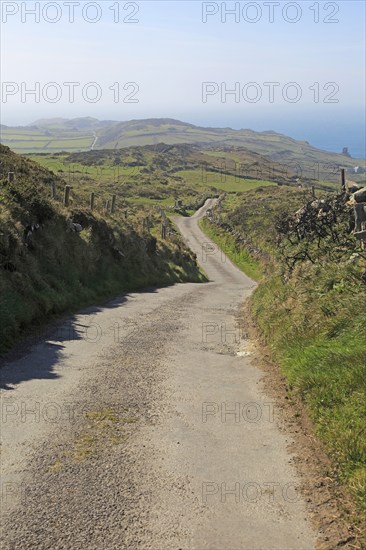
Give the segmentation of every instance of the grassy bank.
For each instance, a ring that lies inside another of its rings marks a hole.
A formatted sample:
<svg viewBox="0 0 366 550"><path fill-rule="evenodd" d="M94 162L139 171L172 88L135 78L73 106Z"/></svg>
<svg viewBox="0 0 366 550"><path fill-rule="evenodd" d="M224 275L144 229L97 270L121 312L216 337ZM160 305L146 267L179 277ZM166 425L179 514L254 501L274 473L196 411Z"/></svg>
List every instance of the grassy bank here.
<svg viewBox="0 0 366 550"><path fill-rule="evenodd" d="M275 360L280 366L288 381L290 389L301 397L314 424L317 434L324 443L336 467L336 477L352 491L360 511L365 509L366 485L366 436L364 428L366 417L366 314L364 306L366 297L365 273L366 261L351 233L349 210L341 205L329 219L333 220L327 226L327 217L312 216L311 223L305 219L303 228L294 225L293 213L306 203L311 203L312 198L304 191L280 188L259 190L235 197L234 209L232 196L223 202L222 225L227 224L241 234L264 253L261 265L263 276L251 302L252 315ZM202 227L239 267L249 275L254 276L246 252L238 262L239 249L235 244L234 238L229 236L229 247L222 229L206 220Z"/></svg>
<svg viewBox="0 0 366 550"><path fill-rule="evenodd" d="M224 231L225 230L215 226L208 221L206 217L200 221L200 225L205 234L224 252L233 263L247 275L255 281L259 281L262 276L261 266L259 261L254 259L245 247L238 247L233 236Z"/></svg>
<svg viewBox="0 0 366 550"><path fill-rule="evenodd" d="M317 434L325 443L331 457L337 465L339 479L352 490L360 506L364 509L366 492L365 481L366 442L365 431L365 381L366 349L364 338L366 327L366 313L360 310L360 297L352 294L352 290L346 291L340 289L334 290L331 303L326 297L327 287L341 285L345 275L338 270L320 282L318 288L314 288L311 281L284 284L280 277L274 275L259 286L252 299L252 313L261 332L272 351L273 357L281 366L291 388L299 393L306 404L311 417L315 423Z"/></svg>
<svg viewBox="0 0 366 550"><path fill-rule="evenodd" d="M0 179L0 328L1 334L0 353L10 349L25 331L44 322L53 315L77 310L81 306L94 303L125 291L151 286L163 286L176 282L204 280L204 275L200 272L193 254L186 248L179 235L173 231L165 241L160 239L160 217L157 211L148 207L130 207L127 220L123 212L103 215L89 210L63 207L58 203L49 199L50 184L65 185L58 177L28 160L23 159L1 146L0 157L2 173L15 172L13 183L4 178ZM143 227L143 219L149 218L149 229Z"/></svg>

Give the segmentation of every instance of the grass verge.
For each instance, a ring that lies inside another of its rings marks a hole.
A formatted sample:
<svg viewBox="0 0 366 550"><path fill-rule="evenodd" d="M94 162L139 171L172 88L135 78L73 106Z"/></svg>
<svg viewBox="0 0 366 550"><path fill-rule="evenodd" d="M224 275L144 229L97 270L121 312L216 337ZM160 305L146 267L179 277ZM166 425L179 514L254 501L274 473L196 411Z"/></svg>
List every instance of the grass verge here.
<svg viewBox="0 0 366 550"><path fill-rule="evenodd" d="M206 218L204 218L198 223L204 232L226 255L231 261L249 277L255 281L259 281L263 275L261 268L260 263L252 257L250 253L243 247L238 247L233 236L225 232L224 230L210 224Z"/></svg>

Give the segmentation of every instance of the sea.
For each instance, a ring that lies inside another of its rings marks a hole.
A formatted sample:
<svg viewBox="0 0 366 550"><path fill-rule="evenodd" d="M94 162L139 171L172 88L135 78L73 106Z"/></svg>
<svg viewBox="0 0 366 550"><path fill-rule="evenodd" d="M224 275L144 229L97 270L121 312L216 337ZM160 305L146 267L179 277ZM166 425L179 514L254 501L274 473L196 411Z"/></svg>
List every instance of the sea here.
<svg viewBox="0 0 366 550"><path fill-rule="evenodd" d="M361 109L356 112L344 112L334 116L324 113L315 114L311 113L304 113L294 116L287 112L277 116L270 113L256 117L251 115L238 118L228 117L225 122L222 116L219 120L212 121L208 126L230 126L236 129L250 129L258 131L264 131L271 130L291 137L298 140L306 141L318 148L330 152L341 153L344 147L347 147L350 154L353 158L366 159L366 151L365 111Z"/></svg>

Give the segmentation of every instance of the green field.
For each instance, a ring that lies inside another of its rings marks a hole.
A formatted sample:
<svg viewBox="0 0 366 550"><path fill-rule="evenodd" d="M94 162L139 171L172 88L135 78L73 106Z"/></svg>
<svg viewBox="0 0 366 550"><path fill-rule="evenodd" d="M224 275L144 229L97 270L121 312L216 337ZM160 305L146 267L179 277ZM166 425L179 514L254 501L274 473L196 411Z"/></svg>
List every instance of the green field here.
<svg viewBox="0 0 366 550"><path fill-rule="evenodd" d="M206 171L207 170L193 170L179 171L175 174L181 177L188 183L197 187L205 186L209 185L226 192L240 192L245 191L259 187L265 187L274 185L274 182L252 179L242 179L235 176Z"/></svg>
<svg viewBox="0 0 366 550"><path fill-rule="evenodd" d="M49 130L35 129L37 130L21 130L1 127L1 143L9 147L14 151L22 154L36 152L40 150L45 151L79 151L89 151L94 141L92 132L79 131L75 136L75 132L69 132L56 128Z"/></svg>

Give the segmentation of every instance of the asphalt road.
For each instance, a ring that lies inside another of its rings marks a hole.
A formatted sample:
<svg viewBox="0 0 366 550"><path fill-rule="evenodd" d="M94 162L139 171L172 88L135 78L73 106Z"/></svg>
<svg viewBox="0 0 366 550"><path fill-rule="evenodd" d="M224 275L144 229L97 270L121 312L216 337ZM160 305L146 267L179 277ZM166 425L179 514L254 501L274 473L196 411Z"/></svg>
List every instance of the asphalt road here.
<svg viewBox="0 0 366 550"><path fill-rule="evenodd" d="M252 365L252 346L238 325L237 317L241 303L253 290L255 284L236 268L201 232L197 222L211 204L207 203L193 218L178 218L176 222L210 279L208 284L184 284L122 296L102 307L89 308L72 317L32 347L26 355L6 365L0 372L2 391L1 441L2 549L134 549L287 550L315 548L316 535L311 528L299 487L300 483L287 448L289 442L276 425L277 407L263 391L260 370Z"/></svg>

